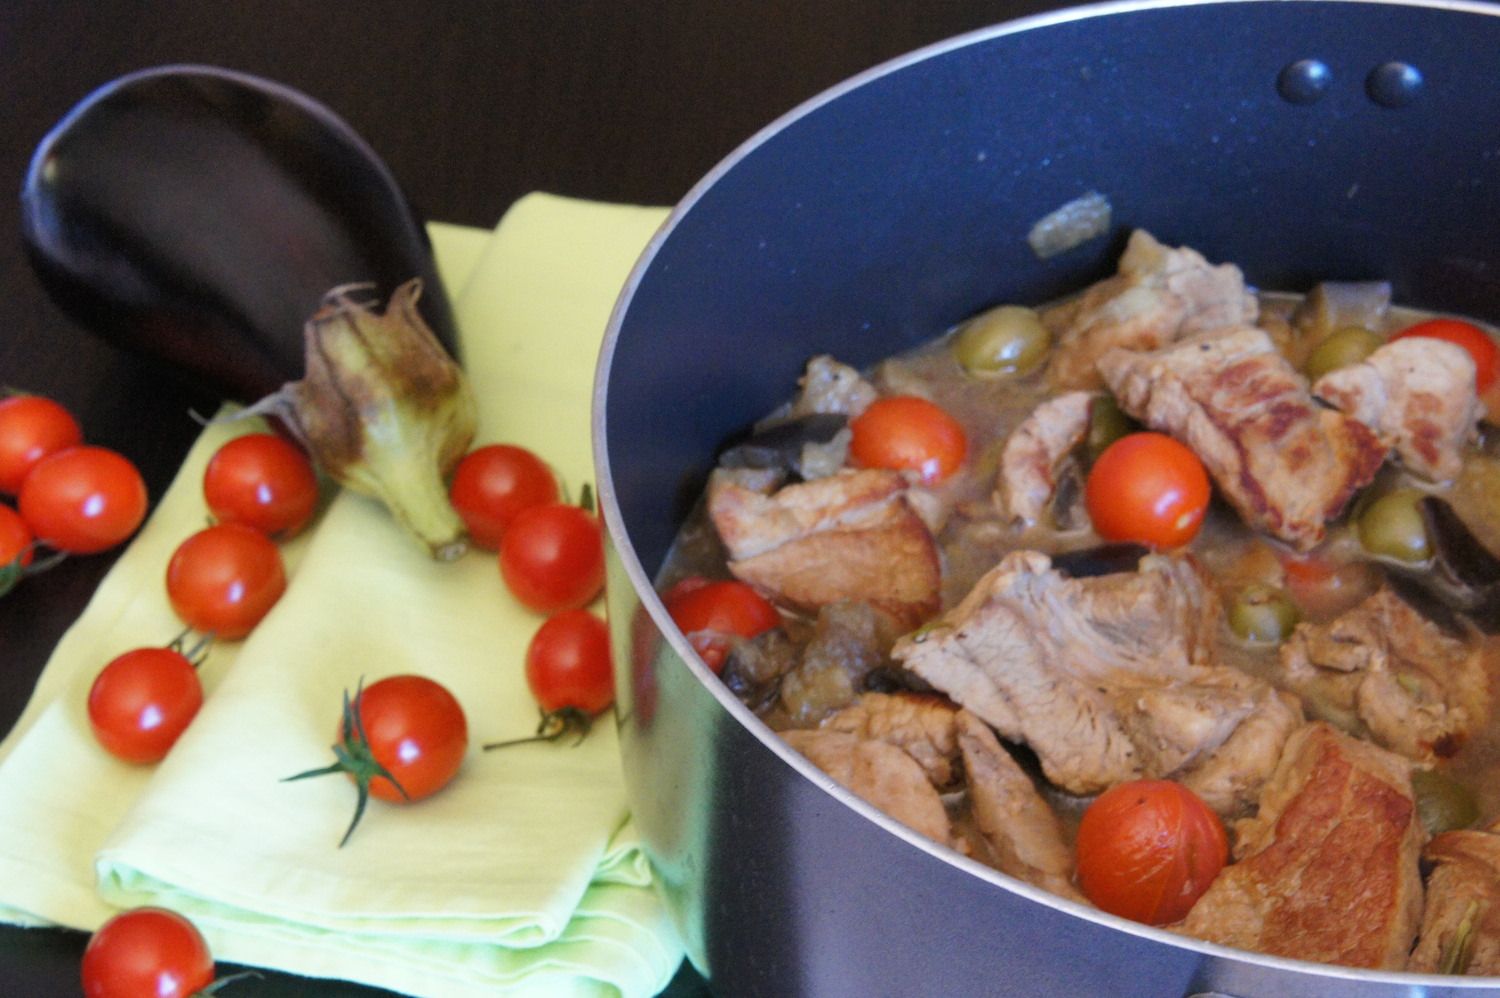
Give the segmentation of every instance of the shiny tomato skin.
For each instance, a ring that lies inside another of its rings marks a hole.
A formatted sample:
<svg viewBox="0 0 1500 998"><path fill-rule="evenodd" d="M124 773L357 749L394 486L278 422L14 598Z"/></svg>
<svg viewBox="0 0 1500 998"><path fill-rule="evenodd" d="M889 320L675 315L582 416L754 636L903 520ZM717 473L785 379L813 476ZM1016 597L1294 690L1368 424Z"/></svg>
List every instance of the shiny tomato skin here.
<svg viewBox="0 0 1500 998"><path fill-rule="evenodd" d="M961 466L967 454L967 437L961 425L946 411L931 401L915 396L891 396L878 399L851 421L850 457L855 464L864 467L916 471L925 484L935 484L947 478Z"/></svg>
<svg viewBox="0 0 1500 998"><path fill-rule="evenodd" d="M535 633L528 647L525 662L525 673L529 689L543 711L553 713L566 708L573 708L591 716L599 714L614 702L613 670L608 630L604 621L588 610L578 609L563 612L548 619Z"/></svg>
<svg viewBox="0 0 1500 998"><path fill-rule="evenodd" d="M83 445L54 452L33 465L22 484L18 499L19 511L36 537L56 549L75 554L95 553L115 546L133 534L145 518L148 495L141 474L128 459L107 448Z"/></svg>
<svg viewBox="0 0 1500 998"><path fill-rule="evenodd" d="M1083 814L1075 842L1078 885L1088 899L1104 911L1147 924L1162 925L1182 919L1228 861L1228 840L1221 820L1192 790L1169 780L1139 780L1116 785L1099 796Z"/></svg>
<svg viewBox="0 0 1500 998"><path fill-rule="evenodd" d="M87 711L94 734L103 747L119 759L134 763L154 763L165 756L202 706L203 690L195 668L183 654L169 647L148 647L131 650L110 661L96 677L87 699Z"/></svg>
<svg viewBox="0 0 1500 998"><path fill-rule="evenodd" d="M560 494L556 479L550 468L531 451L514 445L494 444L478 448L468 454L459 462L450 485L450 501L464 523L473 543L490 550L498 550L503 536L511 521L524 509L557 502Z"/></svg>
<svg viewBox="0 0 1500 998"><path fill-rule="evenodd" d="M217 521L240 523L274 537L291 537L303 528L315 512L319 496L317 477L310 460L297 446L272 433L251 433L229 440L217 450L205 468L203 490L208 507Z"/></svg>
<svg viewBox="0 0 1500 998"><path fill-rule="evenodd" d="M84 998L188 998L212 984L215 964L204 939L192 923L179 914L162 908L146 907L128 910L112 917L92 935L83 954L81 969Z"/></svg>
<svg viewBox="0 0 1500 998"><path fill-rule="evenodd" d="M752 638L781 625L782 620L776 608L748 584L735 580L709 581L690 577L679 583L663 595L663 602L669 614L710 669L716 673L720 671L734 639Z"/></svg>
<svg viewBox="0 0 1500 998"><path fill-rule="evenodd" d="M14 495L18 493L26 475L37 462L50 454L80 444L83 438L81 428L70 412L57 402L41 396L29 395L14 395L0 399L0 493Z"/></svg>
<svg viewBox="0 0 1500 998"><path fill-rule="evenodd" d="M382 776L375 776L368 787L372 796L397 804L426 798L444 787L457 774L467 750L468 735L466 717L457 699L441 684L424 676L404 674L384 678L363 689L359 696L359 714L372 757L395 777L401 789Z"/></svg>
<svg viewBox="0 0 1500 998"><path fill-rule="evenodd" d="M168 563L166 585L169 601L182 621L196 630L228 641L245 637L280 598L287 584L279 550L265 534L239 523L216 524L194 534L181 543Z"/></svg>
<svg viewBox="0 0 1500 998"><path fill-rule="evenodd" d="M1106 448L1089 471L1085 487L1085 504L1096 532L1107 541L1134 541L1158 548L1175 548L1194 539L1205 517L1212 489L1203 464L1191 450L1171 437L1156 432L1140 432L1125 435Z"/></svg>
<svg viewBox="0 0 1500 998"><path fill-rule="evenodd" d="M523 509L511 522L502 540L498 558L501 574L509 590L524 605L535 612L549 615L585 606L597 596L603 586L604 566L601 529L597 517L581 508L560 502Z"/></svg>
<svg viewBox="0 0 1500 998"><path fill-rule="evenodd" d="M0 503L0 569L14 565L18 559L22 567L31 564L33 552L31 548L34 538L24 519L10 506Z"/></svg>
<svg viewBox="0 0 1500 998"><path fill-rule="evenodd" d="M1500 348L1492 337L1476 325L1456 319L1440 318L1417 323L1400 331L1392 336L1392 340L1413 337L1423 337L1439 339L1464 348L1469 353L1475 364L1476 391L1483 393L1493 385L1500 370Z"/></svg>

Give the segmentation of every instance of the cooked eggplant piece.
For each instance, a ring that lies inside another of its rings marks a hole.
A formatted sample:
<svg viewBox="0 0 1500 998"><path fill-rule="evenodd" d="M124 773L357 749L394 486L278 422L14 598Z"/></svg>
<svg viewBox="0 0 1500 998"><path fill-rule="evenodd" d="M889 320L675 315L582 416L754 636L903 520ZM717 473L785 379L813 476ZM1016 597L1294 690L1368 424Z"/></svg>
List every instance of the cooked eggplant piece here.
<svg viewBox="0 0 1500 998"><path fill-rule="evenodd" d="M1147 547L1127 541L1100 545L1090 548L1059 553L1051 556L1052 568L1071 578L1086 578L1135 571L1141 558L1150 553Z"/></svg>
<svg viewBox="0 0 1500 998"><path fill-rule="evenodd" d="M721 452L718 463L721 467L777 470L791 473L803 478L817 477L803 468L805 452L809 446L816 448L830 444L848 424L848 416L837 413L814 413L793 419L777 422L757 429L746 439Z"/></svg>
<svg viewBox="0 0 1500 998"><path fill-rule="evenodd" d="M334 287L368 283L382 300L413 277L422 280L421 316L451 355L457 344L451 310L435 269L425 231L385 165L362 139L330 110L295 90L252 76L205 66L169 66L131 74L97 89L67 114L36 149L21 194L21 230L28 257L52 299L91 331L123 347L166 362L204 387L248 403L304 376L304 324Z"/></svg>
<svg viewBox="0 0 1500 998"><path fill-rule="evenodd" d="M1486 633L1500 633L1500 560L1479 541L1448 502L1435 496L1425 496L1417 504L1433 549L1430 566L1408 568L1384 559L1380 562L1404 594L1410 598L1420 592L1419 601L1431 616L1431 603L1436 602L1446 609L1463 613Z"/></svg>

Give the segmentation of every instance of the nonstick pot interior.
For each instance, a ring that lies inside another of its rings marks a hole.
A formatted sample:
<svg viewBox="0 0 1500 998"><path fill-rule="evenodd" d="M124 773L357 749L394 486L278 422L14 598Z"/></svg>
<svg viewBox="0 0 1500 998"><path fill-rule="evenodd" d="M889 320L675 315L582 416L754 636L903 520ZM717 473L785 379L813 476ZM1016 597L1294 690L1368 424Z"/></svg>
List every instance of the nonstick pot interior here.
<svg viewBox="0 0 1500 998"><path fill-rule="evenodd" d="M1449 993L1475 982L1361 972L1289 962L1193 942L1073 906L974 865L909 833L820 776L728 695L672 629L650 584L720 445L788 397L808 356L826 351L858 367L909 348L996 302L1042 303L1107 274L1133 227L1239 265L1258 287L1300 292L1319 279L1390 279L1401 303L1500 319L1500 19L1489 6L1251 0L1187 5L1108 5L1015 22L946 43L873 71L796 110L749 142L692 191L645 254L618 306L602 356L594 410L601 496L612 539L609 608L619 673L622 746L633 807L694 960L723 994L1025 994L1077 993L1295 995ZM1038 217L1093 190L1113 206L1108 233L1045 260L1025 240Z"/></svg>

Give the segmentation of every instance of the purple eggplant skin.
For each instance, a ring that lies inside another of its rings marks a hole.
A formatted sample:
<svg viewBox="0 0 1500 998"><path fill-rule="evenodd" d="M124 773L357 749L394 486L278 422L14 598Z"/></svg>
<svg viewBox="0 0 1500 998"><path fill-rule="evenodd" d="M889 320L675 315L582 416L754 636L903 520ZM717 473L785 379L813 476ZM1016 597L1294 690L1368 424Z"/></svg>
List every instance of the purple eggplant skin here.
<svg viewBox="0 0 1500 998"><path fill-rule="evenodd" d="M304 375L304 324L333 287L368 282L381 300L413 276L424 282L419 310L448 351L457 358L456 329L425 230L385 164L359 135L325 106L288 87L246 74L208 66L174 65L137 72L104 85L84 98L47 134L35 152L21 192L21 228L27 256L44 287L61 308L92 332L126 349L158 359L199 387L242 402L253 401Z"/></svg>

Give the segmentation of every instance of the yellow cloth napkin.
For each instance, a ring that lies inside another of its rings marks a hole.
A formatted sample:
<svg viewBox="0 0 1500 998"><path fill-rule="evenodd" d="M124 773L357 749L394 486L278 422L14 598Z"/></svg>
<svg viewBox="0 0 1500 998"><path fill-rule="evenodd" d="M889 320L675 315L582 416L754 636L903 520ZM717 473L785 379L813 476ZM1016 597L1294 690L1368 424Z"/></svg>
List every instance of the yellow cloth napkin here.
<svg viewBox="0 0 1500 998"><path fill-rule="evenodd" d="M218 426L206 430L153 515L55 651L21 720L0 749L0 919L92 929L116 908L157 902L192 916L220 959L359 981L420 995L650 995L664 987L682 958L628 820L612 724L599 724L581 746L536 745L483 754L477 744L530 733L537 718L520 667L526 644L540 621L506 594L492 554L475 551L452 565L435 564L371 501L348 493L335 496L309 533L283 548L292 580L285 597L245 641L216 645L202 671L207 697L201 712L165 761L153 768L118 764L94 744L82 705L101 664L129 646L165 641L178 627L163 594L162 575L172 549L205 519L200 486L203 465L218 444L243 428ZM440 265L455 296L465 359L481 407L480 442L521 442L552 462L573 489L591 477L588 409L595 354L616 293L664 211L532 195L513 206L493 235L433 225ZM421 672L449 686L466 709L472 746L458 779L433 798L405 808L374 801L346 848L335 848L355 801L352 785L337 777L283 784L282 777L328 762L344 689L398 672Z"/></svg>

